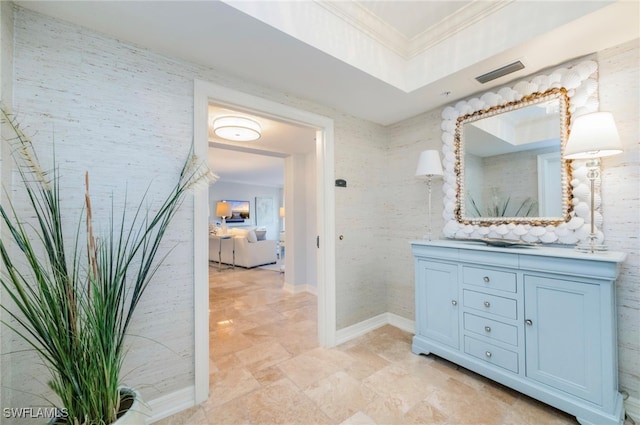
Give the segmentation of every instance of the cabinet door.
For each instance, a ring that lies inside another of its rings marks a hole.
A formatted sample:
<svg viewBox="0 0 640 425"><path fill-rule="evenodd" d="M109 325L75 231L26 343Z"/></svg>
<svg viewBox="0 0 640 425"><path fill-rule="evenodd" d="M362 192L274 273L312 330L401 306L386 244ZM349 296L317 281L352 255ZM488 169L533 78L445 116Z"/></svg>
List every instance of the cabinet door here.
<svg viewBox="0 0 640 425"><path fill-rule="evenodd" d="M526 375L530 378L598 404L602 402L602 391L601 336L600 327L601 316L598 285L536 276L524 276L525 304Z"/></svg>
<svg viewBox="0 0 640 425"><path fill-rule="evenodd" d="M419 259L416 263L416 333L455 348L459 348L458 325L459 321L458 284L458 267L454 264L436 262Z"/></svg>

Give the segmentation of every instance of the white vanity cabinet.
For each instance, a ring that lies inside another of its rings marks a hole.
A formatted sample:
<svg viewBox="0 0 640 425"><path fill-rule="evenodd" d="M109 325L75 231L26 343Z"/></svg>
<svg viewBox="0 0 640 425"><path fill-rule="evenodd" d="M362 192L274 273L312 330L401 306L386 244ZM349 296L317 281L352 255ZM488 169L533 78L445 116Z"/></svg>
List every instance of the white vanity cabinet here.
<svg viewBox="0 0 640 425"><path fill-rule="evenodd" d="M477 242L443 240L411 242L415 261L416 329L412 349L415 354L435 354L576 416L581 424L621 424L625 416L618 388L615 280L625 255L616 251L592 254L580 253L568 248L542 247L501 248L489 247Z"/></svg>

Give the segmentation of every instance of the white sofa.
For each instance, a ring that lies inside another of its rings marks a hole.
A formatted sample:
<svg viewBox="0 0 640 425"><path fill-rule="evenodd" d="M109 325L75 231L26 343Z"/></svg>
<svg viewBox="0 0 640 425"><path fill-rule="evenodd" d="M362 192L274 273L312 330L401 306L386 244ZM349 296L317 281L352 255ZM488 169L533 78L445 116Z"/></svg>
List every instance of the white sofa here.
<svg viewBox="0 0 640 425"><path fill-rule="evenodd" d="M227 231L227 235L231 236L231 238L221 240L211 237L209 239L209 260L218 262L220 249L222 263L248 268L250 268L262 265L276 263L277 259L277 240L258 240L254 229L250 229L232 228ZM235 263L234 260L234 249L235 251Z"/></svg>

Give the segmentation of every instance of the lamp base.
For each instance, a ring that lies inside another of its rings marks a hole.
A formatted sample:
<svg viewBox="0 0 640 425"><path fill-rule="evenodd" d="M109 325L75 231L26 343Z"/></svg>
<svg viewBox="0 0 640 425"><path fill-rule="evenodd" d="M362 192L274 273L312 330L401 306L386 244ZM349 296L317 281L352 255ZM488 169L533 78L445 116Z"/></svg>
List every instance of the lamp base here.
<svg viewBox="0 0 640 425"><path fill-rule="evenodd" d="M587 242L583 243L581 243L575 246L575 250L580 252L591 253L608 251L608 247L606 245L602 244L594 244Z"/></svg>
<svg viewBox="0 0 640 425"><path fill-rule="evenodd" d="M220 232L221 235L226 235L228 230L226 221L224 217L222 217L222 220Z"/></svg>

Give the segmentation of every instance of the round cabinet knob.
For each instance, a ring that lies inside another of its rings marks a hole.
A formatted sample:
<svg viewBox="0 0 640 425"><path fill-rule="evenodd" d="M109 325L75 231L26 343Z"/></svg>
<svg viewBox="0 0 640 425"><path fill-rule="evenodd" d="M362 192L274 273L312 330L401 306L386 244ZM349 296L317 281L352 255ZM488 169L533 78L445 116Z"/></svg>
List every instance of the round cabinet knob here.
<svg viewBox="0 0 640 425"><path fill-rule="evenodd" d="M527 319L525 321L526 325L531 326L533 322L531 321L533 320Z"/></svg>
<svg viewBox="0 0 640 425"><path fill-rule="evenodd" d="M488 308L490 307L490 302L488 301L484 301L484 306Z"/></svg>
<svg viewBox="0 0 640 425"><path fill-rule="evenodd" d="M484 329L486 332L491 332L491 327L489 326L485 326Z"/></svg>
<svg viewBox="0 0 640 425"><path fill-rule="evenodd" d="M454 307L455 306L457 305L457 301L456 300L452 300L451 303Z"/></svg>
<svg viewBox="0 0 640 425"><path fill-rule="evenodd" d="M488 276L484 276L483 279L483 280L485 283L489 283L490 282L490 278Z"/></svg>
<svg viewBox="0 0 640 425"><path fill-rule="evenodd" d="M491 358L492 354L490 351L486 351L485 354L485 355L487 358Z"/></svg>

